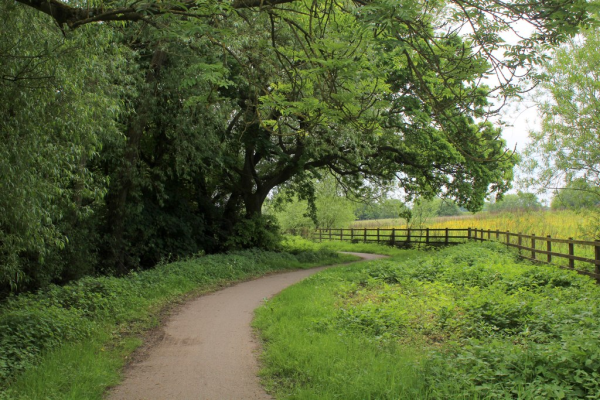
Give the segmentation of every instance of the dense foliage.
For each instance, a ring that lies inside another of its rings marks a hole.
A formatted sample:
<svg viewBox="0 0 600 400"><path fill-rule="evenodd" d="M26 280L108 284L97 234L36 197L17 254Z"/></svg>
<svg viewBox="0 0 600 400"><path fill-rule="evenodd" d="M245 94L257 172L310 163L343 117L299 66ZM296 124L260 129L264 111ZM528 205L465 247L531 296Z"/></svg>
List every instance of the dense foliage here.
<svg viewBox="0 0 600 400"><path fill-rule="evenodd" d="M581 230L585 236L596 238L600 235L600 213L598 209L600 184L600 155L598 151L600 139L597 115L600 107L598 78L600 71L600 61L599 57L600 41L599 31L597 26L584 31L555 50L551 58L543 64L542 85L536 96L536 104L542 115L541 129L530 132L531 142L525 150L526 162L525 169L529 174L528 183L536 185L543 190L553 190L552 208L578 210L586 214L586 221Z"/></svg>
<svg viewBox="0 0 600 400"><path fill-rule="evenodd" d="M520 191L516 194L510 194L506 195L500 200L493 203L486 203L483 209L490 212L507 212L530 211L540 211L543 207L536 195L533 193L529 193Z"/></svg>
<svg viewBox="0 0 600 400"><path fill-rule="evenodd" d="M555 50L553 55L543 66L544 78L542 82L542 89L535 99L543 118L541 130L530 132L531 143L526 150L529 171L535 174L532 180L546 188L563 188L575 179L582 179L594 187L600 187L600 139L597 115L600 105L600 89L598 77L600 72L600 38L598 29L590 29Z"/></svg>
<svg viewBox="0 0 600 400"><path fill-rule="evenodd" d="M551 202L551 208L554 210L558 210L565 209L574 210L591 209L597 207L600 203L600 188L592 185L584 179L579 178L571 181L563 188L556 191Z"/></svg>
<svg viewBox="0 0 600 400"><path fill-rule="evenodd" d="M265 213L272 215L276 218L281 229L287 231L300 229L305 230L317 228L325 229L346 227L356 219L355 210L357 204L346 197L342 189L332 176L327 176L314 184L314 196L304 199L294 191L289 189L278 190L274 197L265 204Z"/></svg>
<svg viewBox="0 0 600 400"><path fill-rule="evenodd" d="M278 394L300 399L320 398L377 399L417 398L438 399L505 399L509 398L532 399L597 398L600 388L597 374L600 369L599 309L600 288L589 278L553 267L528 264L516 261L516 256L500 244L490 242L478 244L472 243L429 253L410 251L393 258L364 265L326 271L293 288L288 289L261 309L256 321L266 345L265 372Z"/></svg>
<svg viewBox="0 0 600 400"><path fill-rule="evenodd" d="M314 183L330 172L347 191L359 192L397 182L409 195L443 196L471 209L479 209L488 193L508 190L516 157L507 152L496 127L484 120L495 113L489 98L515 95L523 89L511 76L543 60L545 47L562 41L590 22L588 2L581 0L503 3L495 2L372 2L287 0L214 2L21 0L1 3L0 84L0 228L0 292L33 289L91 274L126 272L150 267L164 259L257 246L270 249L277 244L273 220L260 214L264 202L276 187L285 187L307 200L314 196ZM520 21L531 25L533 33L514 46L505 44L499 35ZM495 73L502 79L497 89L481 85L481 79ZM504 52L504 60L496 58L497 51Z"/></svg>
<svg viewBox="0 0 600 400"><path fill-rule="evenodd" d="M403 206L403 201L396 199L390 199L385 198L375 201L363 201L357 205L356 214L357 220L370 220L394 218L398 218Z"/></svg>
<svg viewBox="0 0 600 400"><path fill-rule="evenodd" d="M0 290L28 281L43 285L59 277L69 278L92 272L94 264L93 239L96 234L95 224L91 218L106 191L107 176L88 167L88 160L94 158L105 143L119 140L118 121L120 96L127 90L127 76L122 73L127 61L122 47L114 44L113 32L89 26L66 38L60 36L50 21L9 2L1 2L0 12L4 16L0 22L0 96L3 100L0 104L0 210Z"/></svg>

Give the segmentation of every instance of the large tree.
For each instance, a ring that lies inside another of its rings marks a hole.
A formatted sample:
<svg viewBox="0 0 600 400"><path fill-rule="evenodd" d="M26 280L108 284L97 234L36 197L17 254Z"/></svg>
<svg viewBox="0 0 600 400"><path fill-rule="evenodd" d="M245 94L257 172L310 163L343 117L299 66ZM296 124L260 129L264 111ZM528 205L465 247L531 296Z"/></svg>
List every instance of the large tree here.
<svg viewBox="0 0 600 400"><path fill-rule="evenodd" d="M260 245L253 235L240 235L245 227L259 226L263 202L274 188L283 185L308 199L315 192L311 183L330 172L347 191L399 183L408 194L431 196L441 193L474 210L489 191L503 192L509 187L515 158L506 150L498 129L485 119L496 112L489 97L504 98L523 90L513 77L543 59L544 46L560 42L588 21L588 4L582 0L504 3L497 1L399 2L377 1L237 0L232 2L168 1L99 1L21 0L4 6L11 16L2 20L2 97L15 101L2 103L2 134L9 138L0 143L2 178L0 234L2 283L16 284L27 277L30 259L40 263L49 248L71 247L70 237L84 237L90 243L77 247L98 255L106 270L124 272L131 268L149 266L164 257L188 255L200 250L218 251L233 245ZM533 26L533 34L508 47L499 34L511 30L520 20ZM481 85L481 80L493 74L500 78L497 89ZM44 82L44 90L28 87L35 81ZM237 234L249 241L230 240ZM68 233L78 227L82 236ZM65 265L65 254L57 255Z"/></svg>
<svg viewBox="0 0 600 400"><path fill-rule="evenodd" d="M11 2L1 2L0 7L0 85L0 235L0 294L7 283L14 287L28 281L34 286L93 272L95 227L91 217L99 208L107 186L106 176L88 168L88 162L95 157L106 142L119 140L118 117L120 113L120 98L126 90L128 77L123 74L127 59L126 54L113 31L90 25L65 37L58 32L53 21Z"/></svg>
<svg viewBox="0 0 600 400"><path fill-rule="evenodd" d="M595 187L600 187L600 121L598 117L600 109L600 33L596 28L584 32L556 49L552 58L545 63L543 70L545 74L537 104L542 116L541 130L530 132L531 143L526 150L529 171L533 173L535 183L543 187L554 189L567 186L575 179L582 179Z"/></svg>
<svg viewBox="0 0 600 400"><path fill-rule="evenodd" d="M596 208L600 203L600 188L596 186L593 186L583 178L577 178L569 182L566 187L555 192L551 202L551 208L554 210L566 209L579 211L583 210Z"/></svg>

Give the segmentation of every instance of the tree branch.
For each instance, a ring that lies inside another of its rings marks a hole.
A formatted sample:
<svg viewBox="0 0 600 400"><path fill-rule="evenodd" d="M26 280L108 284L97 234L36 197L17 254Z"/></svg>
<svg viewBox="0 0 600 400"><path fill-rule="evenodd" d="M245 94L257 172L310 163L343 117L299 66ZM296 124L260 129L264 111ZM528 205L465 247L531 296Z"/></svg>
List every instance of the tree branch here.
<svg viewBox="0 0 600 400"><path fill-rule="evenodd" d="M141 21L151 22L150 19L152 16L193 11L199 7L196 1L190 0L186 0L177 4L164 3L159 1L110 9L106 9L102 7L91 8L75 7L59 0L15 0L18 2L51 16L62 28L65 24L71 29L75 29L83 25L94 22L123 21L130 21L134 22ZM231 4L232 9L237 9L261 7L269 7L292 2L297 0L234 0ZM205 15L206 18L211 15Z"/></svg>

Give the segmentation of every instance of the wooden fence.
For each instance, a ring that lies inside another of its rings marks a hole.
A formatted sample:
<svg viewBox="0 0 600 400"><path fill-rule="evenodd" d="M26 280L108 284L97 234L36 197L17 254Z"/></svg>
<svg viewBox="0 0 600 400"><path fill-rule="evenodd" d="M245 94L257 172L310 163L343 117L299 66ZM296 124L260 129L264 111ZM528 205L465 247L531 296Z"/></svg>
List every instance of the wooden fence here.
<svg viewBox="0 0 600 400"><path fill-rule="evenodd" d="M330 240L385 244L400 247L411 247L416 245L441 246L463 243L469 240L488 241L497 241L518 249L521 257L533 261L556 265L562 268L573 270L596 279L600 284L600 241L589 241L553 238L549 236L537 236L533 234L529 235L507 231L498 231L469 228L458 229L442 228L435 229L431 228L416 229L394 228L384 229L380 228L362 229L320 229L310 232L304 232L305 236L317 241Z"/></svg>

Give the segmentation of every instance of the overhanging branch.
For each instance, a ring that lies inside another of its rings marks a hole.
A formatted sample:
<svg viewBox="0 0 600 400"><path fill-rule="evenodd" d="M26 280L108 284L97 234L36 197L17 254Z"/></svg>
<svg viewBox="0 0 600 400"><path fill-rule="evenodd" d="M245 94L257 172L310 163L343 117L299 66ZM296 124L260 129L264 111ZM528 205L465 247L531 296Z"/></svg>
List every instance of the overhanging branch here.
<svg viewBox="0 0 600 400"><path fill-rule="evenodd" d="M144 3L137 2L130 6L107 9L103 7L89 8L75 7L59 0L15 0L18 2L51 16L61 27L66 25L71 29L75 29L83 25L94 22L123 21L149 21L152 16L174 13L191 13L199 7L196 1L188 0L174 4L159 1ZM229 5L234 9L276 6L280 4L290 3L297 0L235 0Z"/></svg>

